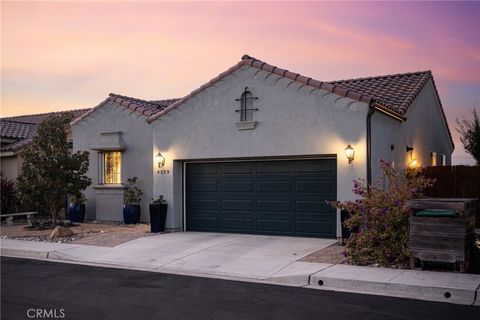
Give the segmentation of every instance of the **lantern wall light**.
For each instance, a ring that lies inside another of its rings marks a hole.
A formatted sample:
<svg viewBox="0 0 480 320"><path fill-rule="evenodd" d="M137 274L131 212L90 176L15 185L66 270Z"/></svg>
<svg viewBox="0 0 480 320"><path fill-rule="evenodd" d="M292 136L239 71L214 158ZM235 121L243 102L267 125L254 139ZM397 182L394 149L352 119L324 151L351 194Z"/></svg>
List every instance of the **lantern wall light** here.
<svg viewBox="0 0 480 320"><path fill-rule="evenodd" d="M345 154L348 160L348 163L351 164L354 159L355 150L349 143L345 149Z"/></svg>
<svg viewBox="0 0 480 320"><path fill-rule="evenodd" d="M158 165L158 169L160 170L161 169L165 166L165 160L166 160L164 156L160 153L162 152L158 152L158 153L155 157L157 165ZM160 173L159 170L158 173Z"/></svg>

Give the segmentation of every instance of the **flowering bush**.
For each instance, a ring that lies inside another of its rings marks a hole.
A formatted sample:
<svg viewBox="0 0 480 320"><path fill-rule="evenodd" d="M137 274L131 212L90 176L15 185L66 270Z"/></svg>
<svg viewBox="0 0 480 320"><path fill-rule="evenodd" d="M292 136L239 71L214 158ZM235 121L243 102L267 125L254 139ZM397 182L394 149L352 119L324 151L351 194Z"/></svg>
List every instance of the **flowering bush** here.
<svg viewBox="0 0 480 320"><path fill-rule="evenodd" d="M405 265L409 260L408 243L408 223L409 211L406 205L407 200L421 197L424 189L433 184L433 180L425 178L419 170L408 170L400 173L389 163L381 161L381 166L383 173L383 178L375 184L368 186L364 179L355 180L353 191L359 198L353 201L337 202L330 203L333 207L345 210L350 213L350 217L345 221L345 225L352 231L350 238L346 241L346 257L349 262L359 265L378 264L382 266L395 265Z"/></svg>

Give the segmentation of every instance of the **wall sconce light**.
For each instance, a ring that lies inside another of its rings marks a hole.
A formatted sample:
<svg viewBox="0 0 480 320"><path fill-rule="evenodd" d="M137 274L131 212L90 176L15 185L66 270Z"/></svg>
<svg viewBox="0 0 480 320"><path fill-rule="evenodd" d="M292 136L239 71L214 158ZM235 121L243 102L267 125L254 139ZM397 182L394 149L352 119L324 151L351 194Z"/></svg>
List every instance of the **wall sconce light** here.
<svg viewBox="0 0 480 320"><path fill-rule="evenodd" d="M349 143L345 149L345 154L348 160L348 163L351 164L354 159L355 150Z"/></svg>
<svg viewBox="0 0 480 320"><path fill-rule="evenodd" d="M410 161L408 163L408 167L411 169L416 169L418 164L418 163L417 159L413 158L413 152L414 148L407 145L406 147L406 151L407 153L410 152Z"/></svg>
<svg viewBox="0 0 480 320"><path fill-rule="evenodd" d="M155 157L158 167L159 170L165 166L165 158L161 153L160 151Z"/></svg>
<svg viewBox="0 0 480 320"><path fill-rule="evenodd" d="M414 169L416 168L418 163L417 164L417 159L412 159L409 163L408 165L410 169Z"/></svg>

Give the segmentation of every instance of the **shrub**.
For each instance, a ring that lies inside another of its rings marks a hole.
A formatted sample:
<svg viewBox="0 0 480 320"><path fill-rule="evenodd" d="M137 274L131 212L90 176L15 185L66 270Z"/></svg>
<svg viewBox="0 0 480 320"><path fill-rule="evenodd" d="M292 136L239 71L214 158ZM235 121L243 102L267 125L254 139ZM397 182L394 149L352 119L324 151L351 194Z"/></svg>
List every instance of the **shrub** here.
<svg viewBox="0 0 480 320"><path fill-rule="evenodd" d="M18 191L16 185L15 180L4 178L6 177L1 177L1 213L4 214L10 213L17 212L20 201L18 194Z"/></svg>
<svg viewBox="0 0 480 320"><path fill-rule="evenodd" d="M124 197L124 204L139 204L141 201L141 197L143 196L143 192L137 187L135 185L137 181L138 177L127 178L127 189L125 190Z"/></svg>
<svg viewBox="0 0 480 320"><path fill-rule="evenodd" d="M384 178L373 185L368 185L363 179L355 180L353 191L358 197L357 201L331 202L332 206L350 212L350 217L345 221L345 225L353 232L346 243L346 255L349 262L359 265L378 264L382 266L395 265L399 266L406 265L409 259L408 242L408 225L409 210L406 205L407 200L421 197L424 189L432 185L433 180L426 178L421 174L421 170L410 170L399 172L389 163L381 161L381 166Z"/></svg>

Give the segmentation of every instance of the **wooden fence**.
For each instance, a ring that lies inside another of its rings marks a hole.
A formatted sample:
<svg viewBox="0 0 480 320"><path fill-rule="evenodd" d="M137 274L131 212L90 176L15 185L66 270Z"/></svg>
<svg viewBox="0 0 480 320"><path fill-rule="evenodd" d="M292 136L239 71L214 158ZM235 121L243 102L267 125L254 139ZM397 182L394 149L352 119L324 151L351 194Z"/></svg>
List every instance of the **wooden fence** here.
<svg viewBox="0 0 480 320"><path fill-rule="evenodd" d="M475 198L479 199L476 214L476 227L480 229L480 166L435 166L433 167L427 167L424 172L425 176L436 180L433 186L428 188L425 192L426 196L431 197L467 198Z"/></svg>

